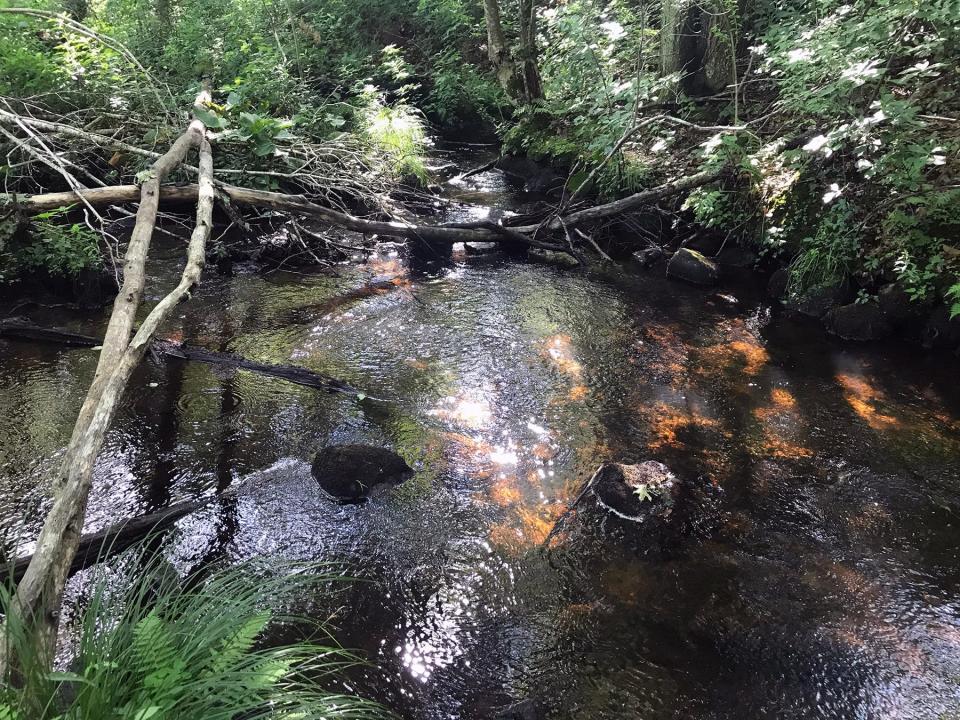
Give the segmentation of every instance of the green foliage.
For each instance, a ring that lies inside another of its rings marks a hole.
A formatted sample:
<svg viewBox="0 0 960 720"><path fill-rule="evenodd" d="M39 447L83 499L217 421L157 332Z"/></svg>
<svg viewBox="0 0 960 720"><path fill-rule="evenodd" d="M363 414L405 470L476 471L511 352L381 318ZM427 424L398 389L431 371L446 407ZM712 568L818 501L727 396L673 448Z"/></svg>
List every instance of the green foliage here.
<svg viewBox="0 0 960 720"><path fill-rule="evenodd" d="M54 275L73 277L85 269L99 267L102 261L98 242L100 237L83 223L64 224L61 217L66 213L65 209L43 213L35 217L30 235L30 240L21 246L13 248L15 265L18 271L42 270Z"/></svg>
<svg viewBox="0 0 960 720"><path fill-rule="evenodd" d="M376 156L382 157L398 178L414 176L423 183L428 176L422 159L426 144L426 136L422 118L416 110L409 105L399 104L392 107L386 105L375 95L371 94L365 116L364 134L367 139L371 152Z"/></svg>
<svg viewBox="0 0 960 720"><path fill-rule="evenodd" d="M860 246L856 227L852 220L853 212L851 206L843 199L835 202L821 218L814 235L803 238L800 252L790 266L789 293L801 295L813 288L834 285L846 279L852 270L860 250Z"/></svg>
<svg viewBox="0 0 960 720"><path fill-rule="evenodd" d="M0 20L0 95L18 97L33 95L54 90L64 79L64 68L49 51L50 43L43 30L39 29L35 23L21 17L1 15ZM1 8L6 3L0 3Z"/></svg>
<svg viewBox="0 0 960 720"><path fill-rule="evenodd" d="M163 558L137 553L97 572L87 589L88 599L77 620L74 671L49 673L37 655L33 635L14 616L7 637L20 662L19 682L5 684L0 691L0 717L15 720L86 720L90 718L120 718L144 720L234 720L238 718L373 718L385 716L380 707L349 696L323 691L317 681L356 662L341 650L310 641L281 645L266 643L268 629L278 624L303 623L282 610L298 598L323 590L331 579L315 567L281 563L247 564L181 580ZM4 589L2 600L7 608L10 594Z"/></svg>
<svg viewBox="0 0 960 720"><path fill-rule="evenodd" d="M955 176L947 161L960 153L960 139L951 125L936 118L955 116L960 107L957 85L949 80L955 58L951 56L960 41L955 2L943 0L919 3L912 0L885 0L877 3L812 0L804 4L776 3L767 7L769 27L757 52L762 59L761 70L775 83L779 98L776 105L785 116L818 128L818 133L801 148L783 155L804 180L796 186L808 192L813 203L822 195L820 226L833 224L831 202L842 195L847 201L848 221L868 244L858 259L845 259L841 266L868 276L892 270L914 299L932 298L944 277L957 277L957 230L960 226ZM823 243L806 240L795 267L826 267Z"/></svg>

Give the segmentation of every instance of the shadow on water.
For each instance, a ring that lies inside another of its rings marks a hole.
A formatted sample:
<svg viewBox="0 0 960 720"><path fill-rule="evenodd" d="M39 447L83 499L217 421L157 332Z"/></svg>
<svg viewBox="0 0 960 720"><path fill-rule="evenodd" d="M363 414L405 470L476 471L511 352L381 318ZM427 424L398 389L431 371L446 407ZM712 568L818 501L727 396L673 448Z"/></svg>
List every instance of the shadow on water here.
<svg viewBox="0 0 960 720"><path fill-rule="evenodd" d="M169 557L179 569L264 555L331 561L351 578L334 597L303 598L308 613L335 619L337 638L374 662L351 673L347 688L372 695L410 718L494 718L514 702L552 718L938 718L960 712L960 630L958 538L960 515L960 392L950 363L888 347L846 347L772 312L749 284L719 293L686 288L631 267L583 272L456 249L441 262L384 251L334 277L243 272L209 277L165 336L266 362L293 363L343 379L371 396L359 402L241 371L227 373L190 363L143 364L99 460L87 529L241 483L246 491L181 520L170 537ZM26 552L48 504L44 479L57 462L95 363L94 352L12 343L0 344L0 499L7 542ZM668 532L638 533L585 510L547 553L540 547L587 477L605 459L664 461L683 482ZM335 506L321 495L308 465L318 447L346 441L394 447L418 470L414 478L393 493L360 506ZM495 172L447 185L456 220L510 211L518 202ZM179 248L160 249L155 281L169 284L179 271ZM45 318L90 333L102 330L103 316Z"/></svg>

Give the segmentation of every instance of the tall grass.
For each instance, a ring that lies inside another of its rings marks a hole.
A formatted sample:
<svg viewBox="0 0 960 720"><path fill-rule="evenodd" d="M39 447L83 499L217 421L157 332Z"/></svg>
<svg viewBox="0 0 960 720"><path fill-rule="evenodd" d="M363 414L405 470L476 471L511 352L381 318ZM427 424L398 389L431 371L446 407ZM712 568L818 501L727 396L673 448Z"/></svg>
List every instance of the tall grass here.
<svg viewBox="0 0 960 720"><path fill-rule="evenodd" d="M0 693L0 720L226 720L264 718L315 718L360 720L388 716L378 705L352 696L325 691L321 686L358 660L331 643L314 622L313 629L319 639L270 646L264 641L266 632L280 624L308 622L285 612L294 599L314 596L332 579L311 566L245 564L181 579L163 558L141 551L126 555L112 567L99 566L89 584L88 597L77 614L74 630L75 652L70 672L49 672L27 627L11 616L5 640L17 659L17 674L6 678ZM7 608L11 593L5 588L0 599Z"/></svg>

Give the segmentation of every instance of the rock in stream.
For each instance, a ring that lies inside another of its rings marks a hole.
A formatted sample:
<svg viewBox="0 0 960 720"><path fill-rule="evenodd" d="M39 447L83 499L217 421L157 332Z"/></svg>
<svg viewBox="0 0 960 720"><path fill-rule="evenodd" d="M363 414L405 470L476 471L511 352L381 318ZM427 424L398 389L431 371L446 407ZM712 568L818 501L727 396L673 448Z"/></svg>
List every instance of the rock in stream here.
<svg viewBox="0 0 960 720"><path fill-rule="evenodd" d="M312 474L322 489L333 498L344 503L359 502L370 496L371 492L378 487L399 485L412 475L413 471L401 457L393 451L374 446L358 444L324 447L316 456L312 465Z"/></svg>

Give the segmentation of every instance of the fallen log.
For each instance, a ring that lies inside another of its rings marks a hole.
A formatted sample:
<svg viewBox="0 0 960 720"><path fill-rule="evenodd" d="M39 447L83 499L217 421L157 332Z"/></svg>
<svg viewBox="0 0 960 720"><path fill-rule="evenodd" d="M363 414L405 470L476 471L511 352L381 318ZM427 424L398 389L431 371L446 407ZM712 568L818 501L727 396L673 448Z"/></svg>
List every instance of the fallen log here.
<svg viewBox="0 0 960 720"><path fill-rule="evenodd" d="M69 569L69 574L73 574L96 564L101 563L118 554L152 534L164 529L183 517L215 501L235 494L237 490L228 490L221 494L205 498L179 503L159 511L111 525L101 531L82 535ZM8 572L17 583L21 580L34 555L29 555L16 558L8 564Z"/></svg>
<svg viewBox="0 0 960 720"><path fill-rule="evenodd" d="M316 217L333 225L360 233L422 240L439 243L482 242L512 243L567 253L571 250L565 243L553 243L535 239L538 234L548 232L561 232L579 225L612 217L707 184L720 178L724 170L710 169L646 190L615 201L570 212L538 224L506 227L487 221L433 225L419 225L398 221L386 221L365 219L316 204L305 197L220 184L217 188L233 202ZM0 205L11 202L30 215L73 204L78 200L76 191L23 196L0 194ZM92 205L120 204L138 200L140 189L136 184L82 190L83 198ZM169 202L192 202L197 198L198 186L190 184L178 186L166 185L160 187L160 199Z"/></svg>
<svg viewBox="0 0 960 720"><path fill-rule="evenodd" d="M233 353L218 352L165 340L153 340L150 345L150 351L155 354L224 367L241 369L280 379L303 386L354 395L362 394L359 390L337 379L299 366L270 364L253 361ZM103 342L96 337L32 325L16 319L0 321L0 337L41 341L80 347L97 347Z"/></svg>

